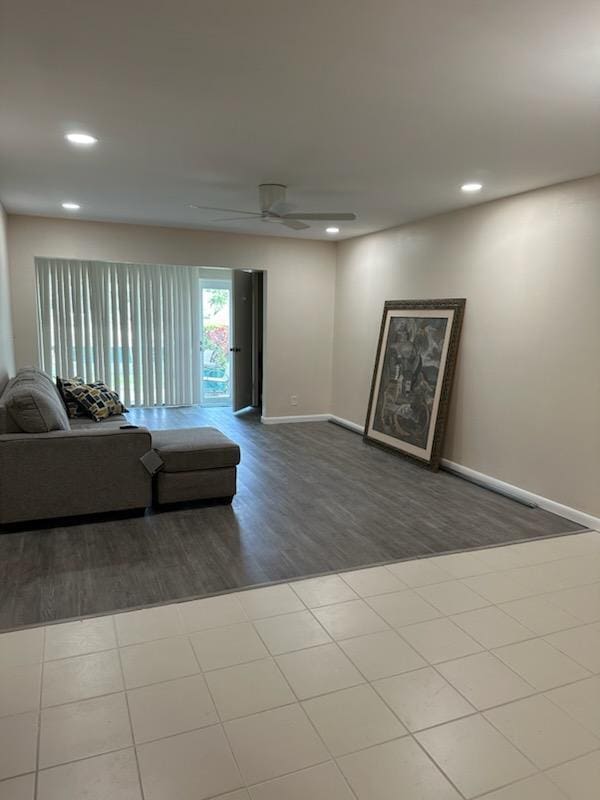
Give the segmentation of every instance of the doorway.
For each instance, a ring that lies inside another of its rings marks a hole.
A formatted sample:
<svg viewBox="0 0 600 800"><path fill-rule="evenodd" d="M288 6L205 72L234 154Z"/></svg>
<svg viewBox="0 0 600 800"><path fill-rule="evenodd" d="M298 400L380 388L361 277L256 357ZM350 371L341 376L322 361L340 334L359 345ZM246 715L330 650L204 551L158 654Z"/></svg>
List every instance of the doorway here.
<svg viewBox="0 0 600 800"><path fill-rule="evenodd" d="M198 342L198 403L205 407L229 407L235 412L250 408L260 408L262 404L263 354L263 275L261 271L237 269L229 270L213 268L209 274L206 267L198 279L197 300L199 330L196 338Z"/></svg>
<svg viewBox="0 0 600 800"><path fill-rule="evenodd" d="M263 275L262 271L246 270L233 270L232 277L232 404L232 410L236 412L252 407L257 408L262 407L263 351L263 296L264 290Z"/></svg>
<svg viewBox="0 0 600 800"><path fill-rule="evenodd" d="M201 364L200 375L200 404L204 406L230 406L232 401L232 388L231 371L232 357L231 348L232 312L232 289L231 280L199 278L200 336L201 340L200 349Z"/></svg>

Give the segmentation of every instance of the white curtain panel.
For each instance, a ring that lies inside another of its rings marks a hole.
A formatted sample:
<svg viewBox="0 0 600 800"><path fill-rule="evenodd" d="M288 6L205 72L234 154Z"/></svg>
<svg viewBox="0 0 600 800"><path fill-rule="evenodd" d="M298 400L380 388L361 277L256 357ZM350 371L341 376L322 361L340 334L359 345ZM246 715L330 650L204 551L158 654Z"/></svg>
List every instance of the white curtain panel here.
<svg viewBox="0 0 600 800"><path fill-rule="evenodd" d="M46 372L63 377L81 376L86 382L101 380L117 391L126 405L185 405L200 402L201 356L199 273L198 268L163 265L130 264L43 258L36 258L39 363Z"/></svg>

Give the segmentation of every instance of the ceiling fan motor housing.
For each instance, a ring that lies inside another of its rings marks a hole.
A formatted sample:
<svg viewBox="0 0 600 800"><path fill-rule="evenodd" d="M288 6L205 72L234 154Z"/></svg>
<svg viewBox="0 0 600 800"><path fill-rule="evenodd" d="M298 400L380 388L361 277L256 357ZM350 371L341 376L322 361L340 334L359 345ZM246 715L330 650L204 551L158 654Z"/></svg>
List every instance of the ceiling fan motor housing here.
<svg viewBox="0 0 600 800"><path fill-rule="evenodd" d="M259 185L260 208L262 212L268 211L274 204L284 202L286 194L287 186L280 184L272 184L267 183Z"/></svg>

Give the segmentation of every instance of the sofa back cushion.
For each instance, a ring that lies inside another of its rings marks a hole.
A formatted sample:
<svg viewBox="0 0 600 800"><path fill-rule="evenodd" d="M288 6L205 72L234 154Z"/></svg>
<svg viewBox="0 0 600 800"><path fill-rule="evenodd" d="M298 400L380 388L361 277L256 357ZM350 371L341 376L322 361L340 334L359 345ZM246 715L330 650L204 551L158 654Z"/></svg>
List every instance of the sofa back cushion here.
<svg viewBox="0 0 600 800"><path fill-rule="evenodd" d="M7 386L0 400L4 407L3 422L6 432L44 433L54 430L68 430L70 426L61 398L51 378L36 368L24 368L18 372L16 376Z"/></svg>
<svg viewBox="0 0 600 800"><path fill-rule="evenodd" d="M55 385L52 377L39 368L31 366L26 366L18 370L15 380L27 380L34 381L45 388L51 389L55 390Z"/></svg>
<svg viewBox="0 0 600 800"><path fill-rule="evenodd" d="M18 425L13 421L8 412L7 403L8 399L11 395L11 391L16 379L11 377L0 396L0 434L17 433L21 431Z"/></svg>

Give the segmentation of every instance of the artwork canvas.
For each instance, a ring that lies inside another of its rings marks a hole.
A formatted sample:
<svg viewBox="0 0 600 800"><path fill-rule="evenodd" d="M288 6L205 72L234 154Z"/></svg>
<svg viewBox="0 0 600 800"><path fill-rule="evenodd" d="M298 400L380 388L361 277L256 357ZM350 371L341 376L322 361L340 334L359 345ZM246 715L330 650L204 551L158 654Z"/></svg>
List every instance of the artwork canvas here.
<svg viewBox="0 0 600 800"><path fill-rule="evenodd" d="M439 467L448 406L465 304L465 299L446 299L442 300L389 301L385 303L365 428L365 440L393 450L416 459L435 470Z"/></svg>

